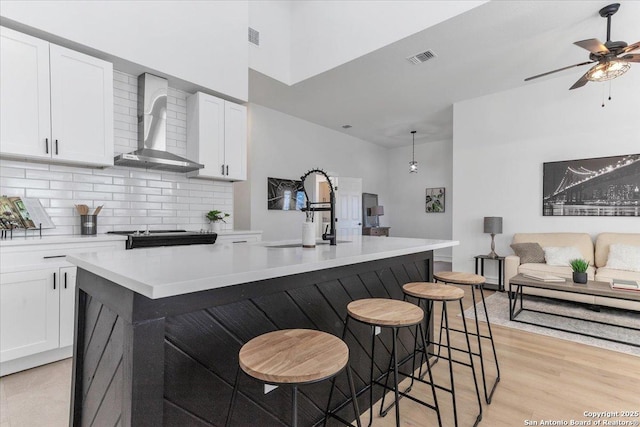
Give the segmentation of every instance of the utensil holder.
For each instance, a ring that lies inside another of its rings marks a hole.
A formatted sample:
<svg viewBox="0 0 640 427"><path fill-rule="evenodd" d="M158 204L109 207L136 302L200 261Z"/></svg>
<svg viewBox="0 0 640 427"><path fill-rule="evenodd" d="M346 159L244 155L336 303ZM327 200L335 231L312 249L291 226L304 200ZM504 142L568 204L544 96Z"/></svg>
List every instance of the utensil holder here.
<svg viewBox="0 0 640 427"><path fill-rule="evenodd" d="M316 238L315 223L311 222L304 222L302 232L302 246L305 248L314 248L316 244Z"/></svg>
<svg viewBox="0 0 640 427"><path fill-rule="evenodd" d="M80 217L81 235L97 235L97 215L81 215Z"/></svg>

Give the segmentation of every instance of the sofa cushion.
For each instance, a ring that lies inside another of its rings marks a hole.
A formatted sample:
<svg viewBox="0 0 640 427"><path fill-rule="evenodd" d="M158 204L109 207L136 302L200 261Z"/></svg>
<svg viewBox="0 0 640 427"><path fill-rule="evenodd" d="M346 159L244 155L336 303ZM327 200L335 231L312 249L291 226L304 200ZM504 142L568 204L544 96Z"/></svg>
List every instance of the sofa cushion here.
<svg viewBox="0 0 640 427"><path fill-rule="evenodd" d="M546 263L549 265L558 266L570 266L571 260L578 259L582 257L580 250L576 247L571 246L561 247L556 247L551 246L543 248L545 256Z"/></svg>
<svg viewBox="0 0 640 427"><path fill-rule="evenodd" d="M607 263L605 268L622 270L627 271L640 272L640 246L635 246L620 244L611 244L609 248L609 253Z"/></svg>
<svg viewBox="0 0 640 427"><path fill-rule="evenodd" d="M510 245L514 252L519 257L522 264L531 263L545 263L545 259L544 252L542 248L538 243L532 242L526 242L524 243L519 243Z"/></svg>
<svg viewBox="0 0 640 427"><path fill-rule="evenodd" d="M596 267L604 267L607 263L610 245L616 243L636 246L640 246L640 233L602 233L597 236L595 248L595 263Z"/></svg>
<svg viewBox="0 0 640 427"><path fill-rule="evenodd" d="M594 246L590 235L586 233L516 233L514 235L512 243L534 242L539 243L541 247L556 246L554 247L565 246L573 246L578 247L582 256L590 265L594 265Z"/></svg>

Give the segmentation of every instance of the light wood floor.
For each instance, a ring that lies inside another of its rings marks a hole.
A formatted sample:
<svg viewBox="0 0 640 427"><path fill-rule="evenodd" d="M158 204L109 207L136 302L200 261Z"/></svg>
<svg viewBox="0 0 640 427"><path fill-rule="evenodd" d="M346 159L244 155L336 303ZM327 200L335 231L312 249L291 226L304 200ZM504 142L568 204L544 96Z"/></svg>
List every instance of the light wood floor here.
<svg viewBox="0 0 640 427"><path fill-rule="evenodd" d="M536 425L525 420L550 420L554 421L589 420L582 414L586 411L607 411L640 410L640 357L623 354L494 325L493 329L499 360L502 379L497 388L491 405L483 404L483 419L480 425L490 427ZM71 363L69 359L0 379L0 427L68 426ZM475 419L477 406L468 367L455 366L456 385L458 393L459 426L472 426ZM437 426L436 414L404 398L401 402L402 426ZM445 426L453 426L450 394L438 391ZM448 385L448 369L443 360L434 365L435 381ZM392 411L385 418L374 418L374 427L394 426L394 415ZM459 314L452 306L449 315L451 325L462 326ZM416 385L413 392L423 396L430 396L430 390L426 386ZM608 418L595 418L595 420L614 420L640 421L639 417L624 418L619 416ZM494 365L489 363L487 367L491 379L495 374ZM470 306L471 298L466 288L465 306ZM361 418L368 423L368 413ZM458 338L457 345L463 344Z"/></svg>

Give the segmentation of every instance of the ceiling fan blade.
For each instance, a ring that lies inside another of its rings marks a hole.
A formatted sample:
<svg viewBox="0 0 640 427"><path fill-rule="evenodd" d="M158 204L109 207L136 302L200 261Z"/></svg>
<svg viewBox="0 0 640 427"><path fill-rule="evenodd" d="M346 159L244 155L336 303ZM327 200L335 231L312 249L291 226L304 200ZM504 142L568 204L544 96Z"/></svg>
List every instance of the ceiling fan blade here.
<svg viewBox="0 0 640 427"><path fill-rule="evenodd" d="M630 45L629 45L620 52L619 53L618 55L640 49L640 41Z"/></svg>
<svg viewBox="0 0 640 427"><path fill-rule="evenodd" d="M630 54L626 55L619 59L622 59L628 62L640 62L640 54Z"/></svg>
<svg viewBox="0 0 640 427"><path fill-rule="evenodd" d="M587 75L589 71L586 72L583 76L570 87L570 91L571 90L582 87L583 86L590 80L587 79Z"/></svg>
<svg viewBox="0 0 640 427"><path fill-rule="evenodd" d="M594 54L604 54L609 53L609 49L601 42L597 39L589 39L585 40L574 42L574 44L587 50Z"/></svg>
<svg viewBox="0 0 640 427"><path fill-rule="evenodd" d="M549 75L554 73L572 68L590 64L597 61L588 61L586 62L585 62L569 66L558 69L544 73L530 77L526 78L525 81L529 81L537 78Z"/></svg>

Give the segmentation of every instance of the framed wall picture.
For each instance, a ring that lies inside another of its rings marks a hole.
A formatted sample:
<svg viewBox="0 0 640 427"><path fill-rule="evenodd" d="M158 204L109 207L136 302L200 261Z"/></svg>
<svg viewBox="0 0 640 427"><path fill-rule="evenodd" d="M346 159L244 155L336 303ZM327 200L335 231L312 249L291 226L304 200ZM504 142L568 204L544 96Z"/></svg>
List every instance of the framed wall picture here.
<svg viewBox="0 0 640 427"><path fill-rule="evenodd" d="M268 210L285 210L300 211L305 205L306 201L304 193L301 188L302 182L299 180L293 180L268 177L267 182Z"/></svg>
<svg viewBox="0 0 640 427"><path fill-rule="evenodd" d="M629 216L636 217L640 216L640 154L630 154L617 156L543 163L543 216Z"/></svg>
<svg viewBox="0 0 640 427"><path fill-rule="evenodd" d="M438 188L427 188L426 191L426 209L425 209L427 213L445 213L445 187L440 187Z"/></svg>

